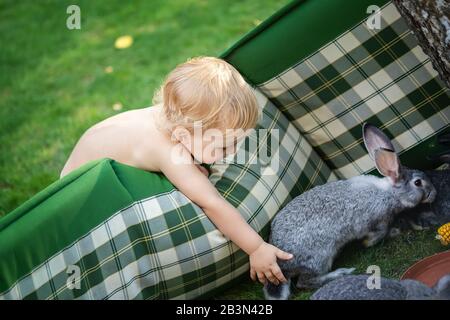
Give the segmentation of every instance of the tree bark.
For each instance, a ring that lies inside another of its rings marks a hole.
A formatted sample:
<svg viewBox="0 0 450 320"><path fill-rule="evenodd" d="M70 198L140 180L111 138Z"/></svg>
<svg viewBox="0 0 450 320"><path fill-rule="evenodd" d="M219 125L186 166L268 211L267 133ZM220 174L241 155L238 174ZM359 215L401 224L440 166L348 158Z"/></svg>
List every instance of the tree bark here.
<svg viewBox="0 0 450 320"><path fill-rule="evenodd" d="M447 87L450 88L450 2L447 0L393 0L393 2L413 32L417 39L419 44L423 50L431 59L432 64Z"/></svg>

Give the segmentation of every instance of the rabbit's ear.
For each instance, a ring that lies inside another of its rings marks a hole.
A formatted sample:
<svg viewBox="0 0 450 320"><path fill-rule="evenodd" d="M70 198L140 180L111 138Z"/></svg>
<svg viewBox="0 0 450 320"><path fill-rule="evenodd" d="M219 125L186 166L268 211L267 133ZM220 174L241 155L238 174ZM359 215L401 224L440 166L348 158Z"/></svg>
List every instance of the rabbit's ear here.
<svg viewBox="0 0 450 320"><path fill-rule="evenodd" d="M435 154L429 155L426 158L431 161L436 162L450 163L450 149L443 152Z"/></svg>
<svg viewBox="0 0 450 320"><path fill-rule="evenodd" d="M373 125L368 123L364 123L363 128L363 138L365 146L372 160L376 159L374 155L376 150L381 148L395 152L394 146L392 144L390 140L383 132Z"/></svg>
<svg viewBox="0 0 450 320"><path fill-rule="evenodd" d="M439 160L445 163L450 163L450 152L446 152L448 153L445 153L441 155L440 154Z"/></svg>
<svg viewBox="0 0 450 320"><path fill-rule="evenodd" d="M386 177L390 177L395 184L400 178L400 164L399 159L396 153L387 149L381 148L374 151L375 162L377 169L382 175Z"/></svg>

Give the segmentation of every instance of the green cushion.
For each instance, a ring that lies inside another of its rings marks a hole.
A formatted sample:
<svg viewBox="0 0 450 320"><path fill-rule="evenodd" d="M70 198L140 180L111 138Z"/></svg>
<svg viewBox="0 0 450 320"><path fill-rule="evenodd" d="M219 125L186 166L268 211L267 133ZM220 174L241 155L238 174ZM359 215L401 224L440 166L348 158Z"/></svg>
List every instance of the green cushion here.
<svg viewBox="0 0 450 320"><path fill-rule="evenodd" d="M221 234L199 208L176 189L160 174L147 172L106 159L88 164L53 184L0 221L0 299L158 299L207 297L242 276L248 276L248 257ZM263 116L257 128L266 128L273 138L271 158L274 162L251 162L257 151L250 147L256 136L251 134L239 148L237 155L243 154L246 161L241 164L216 164L211 167L210 179L225 199L235 206L251 226L267 239L270 220L285 203L308 188L336 178L296 129L269 100L257 91L258 100L263 110ZM70 289L66 283L69 277L68 270L73 265L78 267L80 272L80 289ZM258 140L257 146L265 145L265 140Z"/></svg>
<svg viewBox="0 0 450 320"><path fill-rule="evenodd" d="M295 0L262 23L221 55L232 64L253 84L260 84L275 76L301 59L307 56L342 33L369 16L366 12L369 5L377 5L381 7L388 0Z"/></svg>
<svg viewBox="0 0 450 320"><path fill-rule="evenodd" d="M439 151L435 142L436 134L450 128L450 91L440 80L437 73L433 68L429 57L424 54L405 22L393 4L389 3L381 8L381 30L369 29L364 20L308 56L300 59L294 64L271 79L258 86L296 126L336 175L342 178L347 178L374 170L374 165L368 156L363 143L361 128L366 121L378 126L392 138L397 151L400 151L403 163L412 167L427 168L432 164L427 161L425 156Z"/></svg>

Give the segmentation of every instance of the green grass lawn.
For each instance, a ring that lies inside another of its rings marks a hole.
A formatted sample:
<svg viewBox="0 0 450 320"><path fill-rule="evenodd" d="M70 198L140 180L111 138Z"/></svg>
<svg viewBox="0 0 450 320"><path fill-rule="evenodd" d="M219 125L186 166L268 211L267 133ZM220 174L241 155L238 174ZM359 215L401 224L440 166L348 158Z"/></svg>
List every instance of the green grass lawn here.
<svg viewBox="0 0 450 320"><path fill-rule="evenodd" d="M113 109L113 105L119 103L124 106L121 111L149 106L155 89L159 86L165 75L179 63L190 57L200 55L218 55L267 17L286 4L289 0L249 0L245 1L201 0L153 0L133 1L133 5L123 1L30 1L0 0L0 216L4 215L57 179L67 157L78 138L91 125L118 112ZM364 250L353 244L344 251L336 265L357 267L363 273L370 264L380 265L384 276L399 277L410 264L426 256L445 249L434 239L434 230L405 235L393 240L387 240L374 248ZM248 280L216 298L245 299L263 298L260 286ZM66 29L66 6L75 3L81 7L81 30ZM132 48L121 50L114 49L115 38L128 34L135 38ZM305 298L309 293L296 293L295 298ZM112 67L113 73L104 72L106 67Z"/></svg>
<svg viewBox="0 0 450 320"><path fill-rule="evenodd" d="M376 265L380 267L382 277L399 278L411 264L425 257L446 250L435 238L435 230L410 232L393 239L386 239L374 247L366 249L357 243L350 243L344 250L335 263L335 267L356 267L355 274L365 273L370 265ZM218 299L262 299L264 298L260 284L248 280L216 297ZM305 299L309 297L312 292L293 291L292 299Z"/></svg>
<svg viewBox="0 0 450 320"><path fill-rule="evenodd" d="M93 124L118 112L112 108L115 103L122 103L122 111L149 106L155 89L162 83L164 76L178 64L193 56L204 55L218 56L257 24L285 5L289 0L236 1L210 0L149 0L133 1L124 6L124 1L65 1L0 0L0 216L10 211L57 178L72 148L82 133ZM81 8L81 30L67 30L66 25L66 7L76 2ZM114 49L114 42L117 37L128 34L134 37L134 46L124 50ZM112 74L104 71L109 65L113 68Z"/></svg>

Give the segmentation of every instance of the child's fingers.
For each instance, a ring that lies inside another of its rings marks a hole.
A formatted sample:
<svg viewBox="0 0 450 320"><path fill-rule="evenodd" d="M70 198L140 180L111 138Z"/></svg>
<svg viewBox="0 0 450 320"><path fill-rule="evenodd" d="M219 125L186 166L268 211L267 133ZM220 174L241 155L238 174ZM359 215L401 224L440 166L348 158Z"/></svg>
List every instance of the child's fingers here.
<svg viewBox="0 0 450 320"><path fill-rule="evenodd" d="M257 276L260 283L265 284L266 280L264 273L260 272L257 272Z"/></svg>
<svg viewBox="0 0 450 320"><path fill-rule="evenodd" d="M293 256L292 254L285 252L279 249L276 252L277 259L278 258L284 260L288 260L292 258Z"/></svg>
<svg viewBox="0 0 450 320"><path fill-rule="evenodd" d="M274 276L272 272L269 271L265 273L265 275L268 280L269 281L275 285L278 285L279 283L279 282L275 276Z"/></svg>
<svg viewBox="0 0 450 320"><path fill-rule="evenodd" d="M273 266L271 270L273 274L279 281L283 283L283 282L287 282L287 280L284 276L281 270L278 265L274 266Z"/></svg>
<svg viewBox="0 0 450 320"><path fill-rule="evenodd" d="M250 276L253 281L256 281L256 272L252 267L250 271Z"/></svg>

